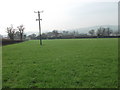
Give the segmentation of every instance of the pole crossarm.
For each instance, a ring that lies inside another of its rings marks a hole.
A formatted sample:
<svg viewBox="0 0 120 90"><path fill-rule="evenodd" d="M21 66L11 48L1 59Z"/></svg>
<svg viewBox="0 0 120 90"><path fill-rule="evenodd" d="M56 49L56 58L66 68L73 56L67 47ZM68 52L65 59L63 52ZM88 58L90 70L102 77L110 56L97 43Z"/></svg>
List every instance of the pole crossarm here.
<svg viewBox="0 0 120 90"><path fill-rule="evenodd" d="M41 19L36 19L36 21L43 20Z"/></svg>

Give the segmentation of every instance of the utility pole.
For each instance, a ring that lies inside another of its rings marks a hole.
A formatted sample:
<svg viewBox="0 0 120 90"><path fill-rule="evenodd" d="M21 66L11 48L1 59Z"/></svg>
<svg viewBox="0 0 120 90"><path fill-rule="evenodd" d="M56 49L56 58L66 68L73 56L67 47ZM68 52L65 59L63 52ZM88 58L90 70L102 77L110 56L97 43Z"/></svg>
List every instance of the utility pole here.
<svg viewBox="0 0 120 90"><path fill-rule="evenodd" d="M35 20L38 21L39 21L39 32L40 44L42 47L42 40L41 33L41 29L40 20L43 20L41 19L40 18L40 13L43 13L43 11L41 11L35 12L34 10L34 13L38 13L38 19Z"/></svg>

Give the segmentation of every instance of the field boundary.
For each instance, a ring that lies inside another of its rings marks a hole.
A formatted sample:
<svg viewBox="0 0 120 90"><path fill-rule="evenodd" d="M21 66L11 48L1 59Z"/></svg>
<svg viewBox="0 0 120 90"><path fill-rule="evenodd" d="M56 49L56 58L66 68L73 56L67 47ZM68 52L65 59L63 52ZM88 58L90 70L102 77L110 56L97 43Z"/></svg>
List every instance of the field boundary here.
<svg viewBox="0 0 120 90"><path fill-rule="evenodd" d="M2 39L2 44L3 46L6 45L18 43L24 42L25 40L20 41L22 40L14 40L6 39Z"/></svg>

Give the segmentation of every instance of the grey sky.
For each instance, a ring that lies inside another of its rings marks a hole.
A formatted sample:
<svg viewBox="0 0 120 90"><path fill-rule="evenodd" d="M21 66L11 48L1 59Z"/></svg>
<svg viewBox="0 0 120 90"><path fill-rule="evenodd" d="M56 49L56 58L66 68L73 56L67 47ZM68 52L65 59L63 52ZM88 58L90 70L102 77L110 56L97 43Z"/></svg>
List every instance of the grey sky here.
<svg viewBox="0 0 120 90"><path fill-rule="evenodd" d="M2 0L0 3L0 12L1 10L0 19L0 34L6 34L6 27L10 26L12 23L15 29L18 25L22 24L26 27L25 32L38 32L38 22L35 21L36 17L37 19L37 14L36 14L33 12L39 10L43 10L45 11L41 14L41 18L43 19L41 23L43 32L51 31L55 29L60 30L65 30L78 28L85 27L100 25L117 25L118 21L118 0L104 0L104 3L103 0Z"/></svg>

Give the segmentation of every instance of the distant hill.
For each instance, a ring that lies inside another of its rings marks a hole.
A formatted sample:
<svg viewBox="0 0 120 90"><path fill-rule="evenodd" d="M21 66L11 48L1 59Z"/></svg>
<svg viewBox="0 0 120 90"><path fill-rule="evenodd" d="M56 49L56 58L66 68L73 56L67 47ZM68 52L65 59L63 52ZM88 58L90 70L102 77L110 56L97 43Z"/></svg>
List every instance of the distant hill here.
<svg viewBox="0 0 120 90"><path fill-rule="evenodd" d="M117 31L118 30L118 26L116 25L102 25L100 26L85 27L83 28L69 29L64 31L78 31L80 33L87 33L91 30L93 29L96 30L100 27L108 28L106 27L108 27L112 30ZM39 30L38 32L26 32L25 34L29 35L34 33L38 35L39 34ZM59 30L59 32L63 31L64 30ZM50 31L49 29L48 32ZM44 33L44 30L43 31Z"/></svg>
<svg viewBox="0 0 120 90"><path fill-rule="evenodd" d="M102 27L107 28L108 26L111 30L116 31L118 30L118 26L116 25L102 25L100 26L95 26L82 28L74 29L70 30L71 31L78 31L80 33L87 33L91 30L94 29L95 31L99 28ZM69 31L69 30L68 30L68 31Z"/></svg>

